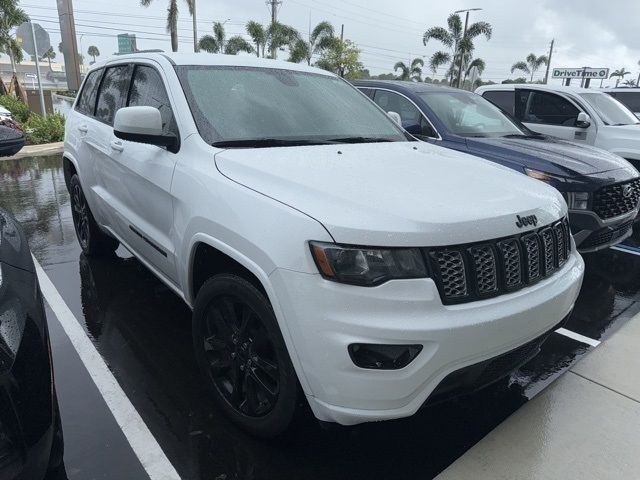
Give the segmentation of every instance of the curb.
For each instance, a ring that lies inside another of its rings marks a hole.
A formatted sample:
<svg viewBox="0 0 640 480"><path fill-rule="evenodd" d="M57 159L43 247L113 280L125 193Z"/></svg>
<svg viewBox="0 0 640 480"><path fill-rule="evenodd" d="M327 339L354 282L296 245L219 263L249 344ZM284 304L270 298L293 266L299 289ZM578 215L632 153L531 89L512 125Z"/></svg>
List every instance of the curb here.
<svg viewBox="0 0 640 480"><path fill-rule="evenodd" d="M7 160L13 160L22 158L26 157L41 156L57 154L63 152L63 142L56 142L54 143L45 144L39 145L28 145L22 148L17 154L10 157L0 158L0 161Z"/></svg>

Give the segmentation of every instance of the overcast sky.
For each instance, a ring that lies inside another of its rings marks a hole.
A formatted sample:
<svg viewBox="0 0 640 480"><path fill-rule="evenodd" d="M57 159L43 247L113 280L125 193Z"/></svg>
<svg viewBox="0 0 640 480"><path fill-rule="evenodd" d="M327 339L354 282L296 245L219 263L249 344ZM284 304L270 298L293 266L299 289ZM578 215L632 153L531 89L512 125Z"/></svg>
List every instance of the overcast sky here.
<svg viewBox="0 0 640 480"><path fill-rule="evenodd" d="M535 1L461 0L436 2L425 0L283 0L279 10L279 20L293 26L306 35L312 26L323 20L331 21L338 31L344 23L345 37L353 40L362 50L361 60L372 74L391 72L394 64L399 60L406 62L417 56L425 56L425 64L433 52L443 47L437 41L422 45L422 35L427 28L437 25L445 26L448 14L457 9L479 7L484 10L471 13L471 21L489 21L493 27L492 40L478 38L474 55L484 59L487 65L483 79L497 81L518 76L510 73L510 66L531 52L537 55L548 53L551 38L556 38L551 67L609 67L613 70L623 67L632 72L626 79L638 78L640 54L640 0L539 0ZM170 51L170 42L164 28L168 0L154 0L152 7L144 8L135 0L73 0L76 17L76 27L85 55L89 45L96 45L104 57L117 51L117 33L136 33L138 49L159 48ZM212 21L226 21L227 35L245 34L245 23L249 20L269 22L269 10L264 0L198 0L198 35L210 33ZM60 37L55 0L22 0L21 4L34 20L49 31L56 51ZM179 0L180 13L179 30L181 51L193 51L191 20L184 0ZM541 78L545 73L541 69L536 78ZM436 75L442 79L443 68ZM616 82L605 80L605 85Z"/></svg>

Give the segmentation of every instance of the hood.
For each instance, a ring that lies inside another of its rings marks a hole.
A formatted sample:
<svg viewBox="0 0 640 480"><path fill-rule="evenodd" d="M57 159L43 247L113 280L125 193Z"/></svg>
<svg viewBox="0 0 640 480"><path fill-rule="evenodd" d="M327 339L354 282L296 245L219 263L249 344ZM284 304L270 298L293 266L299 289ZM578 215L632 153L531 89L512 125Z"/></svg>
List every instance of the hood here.
<svg viewBox="0 0 640 480"><path fill-rule="evenodd" d="M579 175L586 176L623 168L628 168L629 164L625 160L614 154L594 147L573 143L553 137L544 136L520 137L472 138L467 138L467 145L470 152L491 160L495 158L506 160L513 165L530 168L548 173L569 177Z"/></svg>
<svg viewBox="0 0 640 480"><path fill-rule="evenodd" d="M4 263L12 266L18 268L32 272L34 271L34 267L29 247L22 229L16 220L10 215L0 209L0 263Z"/></svg>
<svg viewBox="0 0 640 480"><path fill-rule="evenodd" d="M253 149L229 149L216 154L215 159L218 170L232 180L297 209L321 222L337 242L374 246L439 246L491 239L520 233L534 227L516 228L517 215L537 215L538 226L551 223L566 213L566 205L558 192L549 186L506 168L459 152L420 142L394 142L388 143L332 145Z"/></svg>

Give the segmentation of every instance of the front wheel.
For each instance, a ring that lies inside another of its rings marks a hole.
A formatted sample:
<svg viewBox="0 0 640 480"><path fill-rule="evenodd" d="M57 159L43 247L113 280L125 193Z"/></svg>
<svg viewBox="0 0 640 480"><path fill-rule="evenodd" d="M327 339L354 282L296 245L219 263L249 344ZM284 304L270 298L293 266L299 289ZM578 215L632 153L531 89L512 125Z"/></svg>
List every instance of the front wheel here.
<svg viewBox="0 0 640 480"><path fill-rule="evenodd" d="M99 226L95 220L87 202L77 174L75 174L71 177L69 186L71 201L72 215L74 226L79 243L86 256L103 256L113 254L118 247L119 242L101 230Z"/></svg>
<svg viewBox="0 0 640 480"><path fill-rule="evenodd" d="M298 385L297 378L273 311L265 295L249 282L238 276L229 274L220 274L209 279L198 292L193 313L193 340L198 363L217 402L225 413L237 424L254 435L265 437L273 437L284 433L292 423L298 407Z"/></svg>

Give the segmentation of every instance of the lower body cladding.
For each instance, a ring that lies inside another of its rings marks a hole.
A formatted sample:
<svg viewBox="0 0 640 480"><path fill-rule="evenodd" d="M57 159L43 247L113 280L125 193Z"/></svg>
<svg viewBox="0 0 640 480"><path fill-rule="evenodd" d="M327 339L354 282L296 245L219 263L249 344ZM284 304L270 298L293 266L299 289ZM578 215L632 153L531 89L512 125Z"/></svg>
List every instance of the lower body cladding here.
<svg viewBox="0 0 640 480"><path fill-rule="evenodd" d="M585 253L597 251L618 244L627 238L632 234L635 221L638 214L638 209L629 212L619 216L605 220L603 220L592 211L578 210L570 210L569 215L571 231L577 247L581 253Z"/></svg>
<svg viewBox="0 0 640 480"><path fill-rule="evenodd" d="M565 265L553 275L532 286L494 298L450 306L443 306L436 285L431 279L394 280L373 288L346 285L324 280L319 274L308 274L276 269L270 277L275 290L279 292L280 321L286 331L289 350L312 410L319 420L347 425L406 417L416 413L442 381L452 373L532 343L562 321L571 311L579 293L584 273L584 262L574 249ZM405 345L407 350L396 350L400 369L372 369L358 367L354 347L358 350L363 345Z"/></svg>

